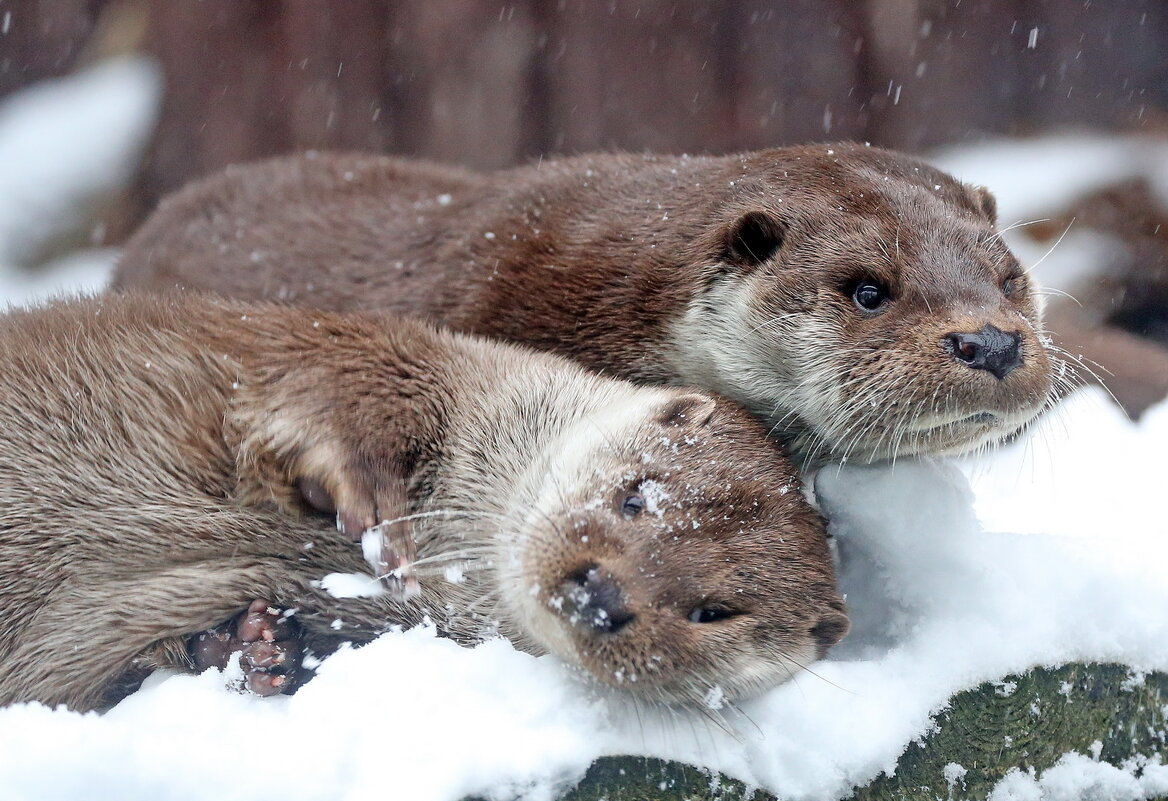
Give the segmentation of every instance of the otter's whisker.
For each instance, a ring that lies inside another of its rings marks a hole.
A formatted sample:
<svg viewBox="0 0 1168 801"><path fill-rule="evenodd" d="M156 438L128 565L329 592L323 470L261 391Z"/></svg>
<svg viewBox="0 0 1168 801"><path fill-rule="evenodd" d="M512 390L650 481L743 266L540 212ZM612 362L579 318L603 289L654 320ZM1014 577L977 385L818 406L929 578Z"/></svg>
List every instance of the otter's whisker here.
<svg viewBox="0 0 1168 801"><path fill-rule="evenodd" d="M740 343L746 340L746 338L760 331L777 325L789 319L799 317L798 313L787 313L789 314L778 315L770 317L751 329L739 339Z"/></svg>
<svg viewBox="0 0 1168 801"><path fill-rule="evenodd" d="M1068 298L1082 308L1083 304L1073 295L1066 291L1047 286L1035 287L1033 291L1037 294L1042 295L1054 295Z"/></svg>
<svg viewBox="0 0 1168 801"><path fill-rule="evenodd" d="M1055 249L1058 246L1069 231L1076 219L1072 218L1058 238L1044 254L1044 255L1026 269L1024 273L1028 274L1040 265Z"/></svg>
<svg viewBox="0 0 1168 801"><path fill-rule="evenodd" d="M477 554L497 551L497 549L487 546L478 546L480 547L462 549L457 551L434 554L416 559L410 566L415 569L425 567L436 562L459 561L474 561L480 558Z"/></svg>
<svg viewBox="0 0 1168 801"><path fill-rule="evenodd" d="M725 701L726 705L731 709L739 716L749 722L754 729L757 735L761 737L765 737L765 733L759 724L740 706L736 703L732 701Z"/></svg>
<svg viewBox="0 0 1168 801"><path fill-rule="evenodd" d="M1016 229L1044 222L1051 221L1048 217L1024 222L1020 221L1012 224L996 232L984 240L984 244L988 244L996 239L1000 239L1004 234Z"/></svg>
<svg viewBox="0 0 1168 801"><path fill-rule="evenodd" d="M850 695L856 695L856 693L830 680L818 673L788 654L780 654L780 658L791 663L798 667L800 672L806 673L821 681L822 681L835 688Z"/></svg>
<svg viewBox="0 0 1168 801"><path fill-rule="evenodd" d="M718 710L710 707L706 700L707 694L712 687L702 688L689 685L685 688L690 705L697 710L702 717L709 723L737 742L742 743L744 739L741 734L732 726Z"/></svg>

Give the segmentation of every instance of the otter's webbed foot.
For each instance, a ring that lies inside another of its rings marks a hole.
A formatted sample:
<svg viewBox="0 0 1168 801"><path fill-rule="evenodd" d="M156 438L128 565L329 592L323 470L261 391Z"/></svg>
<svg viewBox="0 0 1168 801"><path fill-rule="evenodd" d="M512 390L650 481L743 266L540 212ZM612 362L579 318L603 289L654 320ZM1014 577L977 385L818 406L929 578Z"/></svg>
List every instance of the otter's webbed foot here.
<svg viewBox="0 0 1168 801"><path fill-rule="evenodd" d="M187 644L195 667L200 671L210 667L226 668L233 653L238 653L246 688L257 695L267 696L294 691L312 674L302 666L303 654L299 625L263 599L252 601L247 610L232 620L214 629L194 635Z"/></svg>

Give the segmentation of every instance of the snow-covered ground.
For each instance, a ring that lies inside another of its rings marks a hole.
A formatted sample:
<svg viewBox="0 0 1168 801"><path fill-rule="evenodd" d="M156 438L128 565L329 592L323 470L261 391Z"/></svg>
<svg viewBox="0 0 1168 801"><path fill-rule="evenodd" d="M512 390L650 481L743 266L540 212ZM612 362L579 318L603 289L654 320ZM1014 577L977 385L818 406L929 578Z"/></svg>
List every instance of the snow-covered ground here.
<svg viewBox="0 0 1168 801"><path fill-rule="evenodd" d="M908 743L923 734L952 693L1015 671L1073 660L1119 661L1139 670L1168 669L1168 525L1162 512L1163 454L1168 452L1168 404L1153 409L1135 426L1092 390L1067 400L1026 439L979 458L946 463L903 461L891 468L827 467L816 478L817 497L831 517L845 560L842 578L853 611L854 631L826 662L738 710L722 709L729 733L698 713L630 706L626 697L588 685L554 660L517 653L503 640L464 650L424 629L385 636L365 648L340 652L325 662L316 678L294 697L260 699L225 690L229 676L160 675L106 715L84 715L27 704L0 710L0 799L365 799L554 798L602 754L636 753L678 759L720 770L793 799L832 799L894 765ZM13 100L0 107L0 297L18 303L49 287L100 286L108 269L109 253L68 257L32 281L19 261L49 237L40 215L70 216L76 199L119 181L109 162L137 154L157 101L156 79L147 64L107 66L45 90L40 104ZM1090 160L1104 180L1150 158L1168 175L1168 158L1129 153L1143 143L1068 139L1039 146L1005 145L947 154L944 161L966 177L998 191L1006 225L1069 191L1067 164ZM1168 792L1168 768L1153 762L1139 776L1072 753L1039 777L1012 774L995 791L998 801L1082 795L1131 800ZM1044 169L1022 169L1040 156Z"/></svg>

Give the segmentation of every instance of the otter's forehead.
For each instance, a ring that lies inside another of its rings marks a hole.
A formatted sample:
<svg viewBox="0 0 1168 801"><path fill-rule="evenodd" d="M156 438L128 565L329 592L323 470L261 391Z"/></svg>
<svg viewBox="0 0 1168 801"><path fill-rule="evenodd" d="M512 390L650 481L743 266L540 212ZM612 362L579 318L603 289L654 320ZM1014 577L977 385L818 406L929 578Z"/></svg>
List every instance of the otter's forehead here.
<svg viewBox="0 0 1168 801"><path fill-rule="evenodd" d="M991 223L969 188L948 175L923 165L893 174L863 163L840 165L838 172L842 180L830 182L830 197L840 211L871 217L897 217L913 224L935 229L956 226L979 230L991 230Z"/></svg>
<svg viewBox="0 0 1168 801"><path fill-rule="evenodd" d="M1018 263L985 215L954 203L946 190L967 191L953 180L931 185L886 176L871 168L862 166L849 168L857 180L809 200L797 224L789 231L791 259L803 269L822 270L832 289L833 276L840 279L864 273L881 280L899 294L916 295L931 303L990 303L996 295L996 286L1007 273L1018 271Z"/></svg>
<svg viewBox="0 0 1168 801"><path fill-rule="evenodd" d="M680 447L687 444L683 436L662 423L659 417L662 408L676 395L676 391L620 384L607 385L607 392L598 393L599 401L565 424L562 433L548 449L548 457L552 462L557 475L575 482L595 483L598 475L611 475L616 482L630 464L645 465L659 462L662 456L690 459L682 456Z"/></svg>
<svg viewBox="0 0 1168 801"><path fill-rule="evenodd" d="M923 162L883 150L847 144L785 149L762 154L749 165L749 172L766 182L769 205L780 206L771 211L799 215L800 210L818 215L826 211L869 217L917 210L916 221L961 221L989 228L993 214L987 213L983 195L944 172Z"/></svg>
<svg viewBox="0 0 1168 801"><path fill-rule="evenodd" d="M729 401L704 398L710 405L700 421L671 419L670 410L678 399L678 390L640 390L592 412L573 424L551 450L557 485L550 501L561 505L566 500L579 509L610 503L615 491L642 491L654 517L680 523L678 516L723 515L750 517L779 514L803 502L796 470L757 421Z"/></svg>

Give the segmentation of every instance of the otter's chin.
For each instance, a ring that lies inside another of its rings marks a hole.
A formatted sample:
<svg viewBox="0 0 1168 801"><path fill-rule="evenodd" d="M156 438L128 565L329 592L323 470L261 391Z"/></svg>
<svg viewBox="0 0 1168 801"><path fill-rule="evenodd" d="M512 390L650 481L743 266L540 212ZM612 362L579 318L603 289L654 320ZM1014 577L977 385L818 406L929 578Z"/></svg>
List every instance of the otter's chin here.
<svg viewBox="0 0 1168 801"><path fill-rule="evenodd" d="M785 649L781 653L768 655L765 659L748 655L739 655L732 663L721 668L718 677L705 682L710 689L702 700L710 708L717 708L720 702L736 703L756 697L792 679L808 665L817 659L817 649L814 643L808 642Z"/></svg>
<svg viewBox="0 0 1168 801"><path fill-rule="evenodd" d="M998 444L1020 433L1036 417L1038 413L1005 414L989 411L979 411L946 420L922 419L917 426L892 432L883 432L861 442L847 443L840 450L846 453L848 461L874 462L921 456L957 456L972 452L984 447Z"/></svg>

